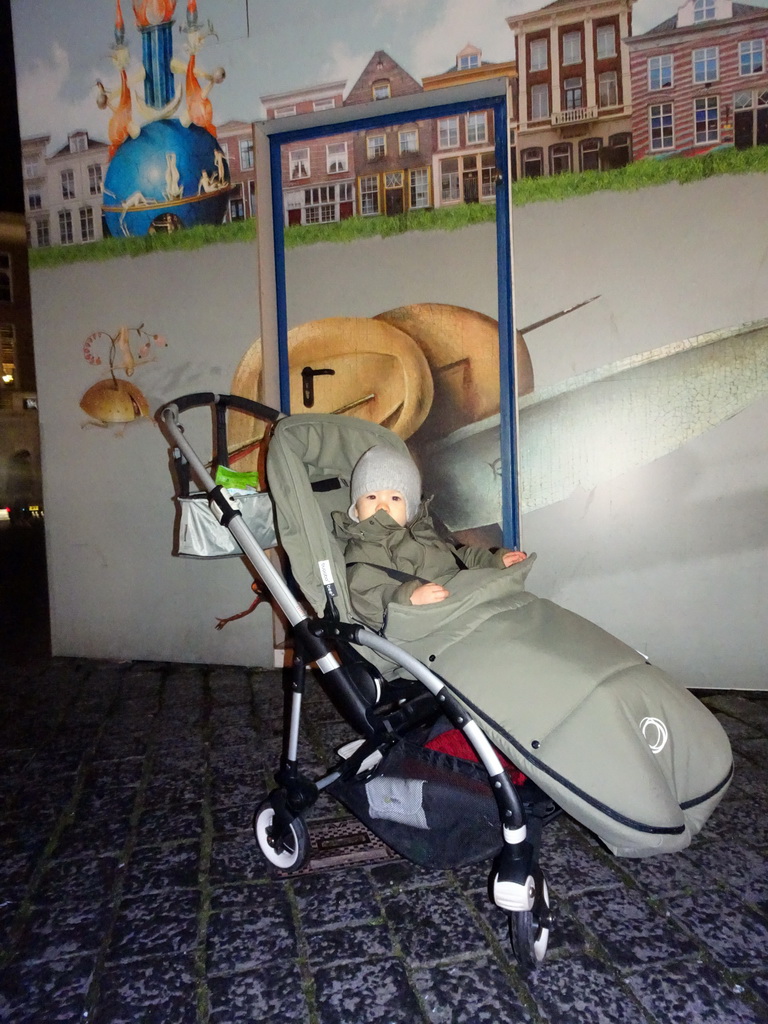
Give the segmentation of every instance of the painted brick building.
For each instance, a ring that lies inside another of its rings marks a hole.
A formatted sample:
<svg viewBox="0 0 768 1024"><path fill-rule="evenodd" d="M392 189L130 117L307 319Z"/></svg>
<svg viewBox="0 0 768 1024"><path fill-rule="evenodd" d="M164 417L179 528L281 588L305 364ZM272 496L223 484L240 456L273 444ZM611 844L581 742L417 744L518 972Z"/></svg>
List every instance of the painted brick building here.
<svg viewBox="0 0 768 1024"><path fill-rule="evenodd" d="M228 222L252 218L255 214L255 177L253 131L252 123L236 120L229 120L217 128L217 141L228 163L232 188L228 202L226 218Z"/></svg>
<svg viewBox="0 0 768 1024"><path fill-rule="evenodd" d="M355 173L353 135L346 132L330 137L323 137L284 145L281 150L284 217L285 226L339 221L353 215L356 211ZM345 81L334 81L287 92L262 96L261 101L265 108L267 119L289 117L342 106Z"/></svg>
<svg viewBox="0 0 768 1024"><path fill-rule="evenodd" d="M765 51L768 34L768 10L730 0L687 0L674 16L643 34L626 40L630 52L633 101L632 129L636 160L647 156L694 155L732 144L739 148L768 143L768 74Z"/></svg>
<svg viewBox="0 0 768 1024"><path fill-rule="evenodd" d="M356 175L358 211L364 216L396 215L412 209L424 209L433 206L431 168L433 145L432 121L420 120L355 133L353 138ZM422 92L422 86L384 51L376 51L351 89L343 105L348 106Z"/></svg>
<svg viewBox="0 0 768 1024"><path fill-rule="evenodd" d="M632 103L629 69L629 52L623 40L631 33L631 10L634 0L555 0L543 8L507 18L507 23L515 37L519 90L517 144L518 173L520 177L621 166L632 159L631 119Z"/></svg>

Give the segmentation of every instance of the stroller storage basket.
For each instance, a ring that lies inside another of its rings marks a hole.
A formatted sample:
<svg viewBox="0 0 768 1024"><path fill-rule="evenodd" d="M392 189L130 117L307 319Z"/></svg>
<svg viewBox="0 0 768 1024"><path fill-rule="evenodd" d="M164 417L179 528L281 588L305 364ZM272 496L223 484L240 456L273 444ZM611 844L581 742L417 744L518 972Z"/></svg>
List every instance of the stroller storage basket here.
<svg viewBox="0 0 768 1024"><path fill-rule="evenodd" d="M179 497L180 515L178 538L178 555L206 558L242 555L242 551L227 527L217 519L205 494L192 494L187 497ZM241 512L244 521L261 547L267 549L275 546L276 541L271 500L267 492L252 492L234 493L229 490L228 495L233 506Z"/></svg>
<svg viewBox="0 0 768 1024"><path fill-rule="evenodd" d="M375 834L396 851L418 865L435 868L453 868L492 859L502 846L498 809L491 791L487 772L481 766L406 740L402 740L393 746L374 771L334 783L328 791L344 804Z"/></svg>

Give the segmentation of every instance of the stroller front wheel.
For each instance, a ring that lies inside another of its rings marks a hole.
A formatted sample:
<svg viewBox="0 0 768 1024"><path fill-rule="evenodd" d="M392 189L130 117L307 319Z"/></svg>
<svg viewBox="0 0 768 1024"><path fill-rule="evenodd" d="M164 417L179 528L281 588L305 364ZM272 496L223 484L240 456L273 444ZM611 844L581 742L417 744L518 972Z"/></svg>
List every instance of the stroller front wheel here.
<svg viewBox="0 0 768 1024"><path fill-rule="evenodd" d="M546 880L542 872L538 870L535 877L536 885L536 894L533 907L530 911L515 912L510 915L509 926L511 943L516 959L524 970L534 970L543 960L546 954L553 917Z"/></svg>
<svg viewBox="0 0 768 1024"><path fill-rule="evenodd" d="M261 852L270 865L284 872L293 872L299 870L307 860L310 850L310 841L308 828L303 819L298 817L293 820L283 836L277 836L274 824L275 813L270 801L266 800L257 809L254 820L254 832Z"/></svg>

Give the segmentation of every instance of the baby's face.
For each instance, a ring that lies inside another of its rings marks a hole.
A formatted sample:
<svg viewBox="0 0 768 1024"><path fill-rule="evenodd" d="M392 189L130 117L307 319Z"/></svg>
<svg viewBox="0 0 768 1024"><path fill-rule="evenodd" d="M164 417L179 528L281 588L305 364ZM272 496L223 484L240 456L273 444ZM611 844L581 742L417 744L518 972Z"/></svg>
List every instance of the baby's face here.
<svg viewBox="0 0 768 1024"><path fill-rule="evenodd" d="M377 490L359 497L355 506L359 520L363 521L369 518L382 509L388 513L400 526L405 526L407 515L406 503L403 494L396 490Z"/></svg>

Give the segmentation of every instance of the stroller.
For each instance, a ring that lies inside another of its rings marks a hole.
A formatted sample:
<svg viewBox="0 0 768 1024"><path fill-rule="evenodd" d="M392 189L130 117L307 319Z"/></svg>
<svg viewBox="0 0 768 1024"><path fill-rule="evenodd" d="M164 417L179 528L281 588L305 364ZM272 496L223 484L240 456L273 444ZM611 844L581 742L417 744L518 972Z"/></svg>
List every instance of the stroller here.
<svg viewBox="0 0 768 1024"><path fill-rule="evenodd" d="M356 621L347 592L343 551L332 530L331 512L348 508L350 474L360 455L377 443L404 450L404 441L382 426L342 415L304 414L284 416L246 398L205 393L185 396L167 404L157 413L171 440L180 504L205 526L182 515L178 545L183 553L221 554L222 535L235 542L229 550L246 556L288 622L293 644L292 668L286 684L286 734L274 789L255 811L254 828L260 851L275 871L295 872L305 864L311 848L305 814L324 790L341 802L397 853L418 864L440 869L491 860L490 899L508 915L512 949L523 968L534 968L545 956L553 919L546 880L538 861L542 829L563 810L586 826L617 856L641 857L685 849L723 797L733 772L729 741L716 719L689 693L631 649L590 622L524 590L531 559L507 569L458 572L446 602L418 608L391 605L385 629L378 633ZM308 667L313 665L324 693L360 738L343 746L324 778L311 779L302 774L296 755ZM214 479L218 467L228 468L227 412L251 417L269 490L253 493L251 507ZM207 468L185 437L180 414L208 405L214 416L212 464ZM290 566L285 578L263 550L275 543L275 531ZM190 493L190 475L204 488ZM190 535L194 550L182 551Z"/></svg>

